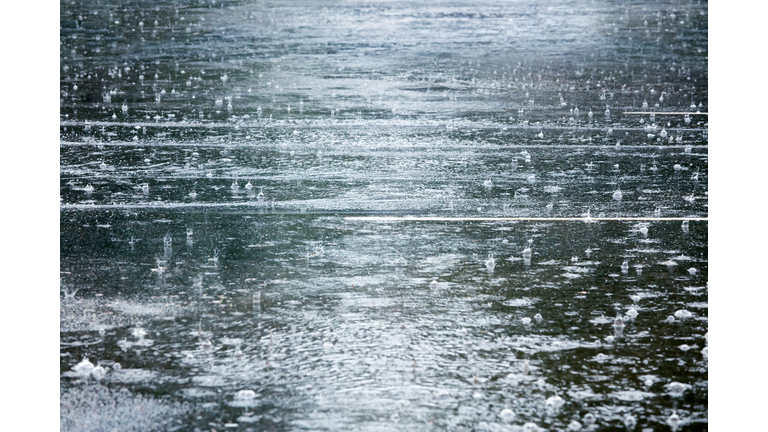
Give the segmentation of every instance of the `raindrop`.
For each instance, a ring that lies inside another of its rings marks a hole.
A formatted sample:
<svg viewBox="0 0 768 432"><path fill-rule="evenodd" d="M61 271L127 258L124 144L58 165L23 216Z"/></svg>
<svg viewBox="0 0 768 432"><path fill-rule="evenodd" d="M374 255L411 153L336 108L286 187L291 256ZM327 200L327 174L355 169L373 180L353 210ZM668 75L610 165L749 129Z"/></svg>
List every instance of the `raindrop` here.
<svg viewBox="0 0 768 432"><path fill-rule="evenodd" d="M531 248L533 240L534 239L530 239L529 238L527 247L523 250L522 255L524 259L530 260L532 253Z"/></svg>
<svg viewBox="0 0 768 432"><path fill-rule="evenodd" d="M489 258L485 263L486 268L491 272L494 270L496 263L493 257L493 254L489 254Z"/></svg>

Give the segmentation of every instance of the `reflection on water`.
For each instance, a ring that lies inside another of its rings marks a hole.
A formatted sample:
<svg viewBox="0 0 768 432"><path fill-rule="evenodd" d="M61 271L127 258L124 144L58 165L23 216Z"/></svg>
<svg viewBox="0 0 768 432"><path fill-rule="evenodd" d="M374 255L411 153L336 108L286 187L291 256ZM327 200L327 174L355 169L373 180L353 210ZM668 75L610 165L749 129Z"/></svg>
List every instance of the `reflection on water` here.
<svg viewBox="0 0 768 432"><path fill-rule="evenodd" d="M707 5L693 2L478 2L474 4L216 2L207 0L183 2L84 2L61 4L60 137L61 251L60 365L61 430L487 430L706 429L708 413L708 221L708 154L707 109ZM461 221L473 217L576 217L582 220ZM453 220L352 220L348 216L439 216ZM674 217L679 220L600 220L605 217L644 218Z"/></svg>
<svg viewBox="0 0 768 432"><path fill-rule="evenodd" d="M573 416L593 411L600 424L610 424L636 412L641 424L673 407L699 421L706 420L706 359L701 350L706 347L706 222L692 222L684 234L676 222L651 223L653 230L666 233L649 248L642 238L631 238L631 222L468 223L360 222L333 216L291 215L242 212L147 211L112 216L112 229L95 229L96 212L63 211L62 268L79 269L64 278L85 291L62 305L62 372L88 356L95 362L108 359L138 372L128 376L108 371L102 382L128 383L136 392L148 385L161 393L208 408L203 425L223 415L233 421L245 415L237 395L247 389L260 395L247 406L257 427L324 427L329 424L372 426L398 412L400 427L421 421L470 427L480 420L495 421L503 406L511 406L519 419L535 420L542 427L565 427ZM537 238L529 265L504 259L528 245L527 237ZM702 268L697 275L660 263L670 257L682 257ZM691 385L682 401L665 399L669 380ZM560 415L547 415L544 402L556 392L566 399ZM642 274L617 272L626 254L647 267ZM166 238L183 238L191 225L197 242L166 249ZM128 231L141 240L132 250L123 238ZM499 258L492 273L487 269L488 251ZM641 388L643 397L614 397ZM658 379L649 387L642 376ZM666 323L669 314L681 317ZM167 268L160 274L158 260Z"/></svg>

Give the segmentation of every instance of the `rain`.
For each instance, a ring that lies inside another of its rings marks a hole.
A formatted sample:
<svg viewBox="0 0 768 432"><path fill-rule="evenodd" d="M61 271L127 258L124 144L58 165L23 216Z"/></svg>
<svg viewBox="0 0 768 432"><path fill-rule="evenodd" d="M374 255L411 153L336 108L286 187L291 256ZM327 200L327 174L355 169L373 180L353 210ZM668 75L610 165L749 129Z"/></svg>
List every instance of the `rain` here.
<svg viewBox="0 0 768 432"><path fill-rule="evenodd" d="M60 317L59 322L60 430L292 431L297 430L448 430L453 431L706 430L708 426L708 161L708 4L697 1L627 1L329 2L84 0L60 5L59 140Z"/></svg>

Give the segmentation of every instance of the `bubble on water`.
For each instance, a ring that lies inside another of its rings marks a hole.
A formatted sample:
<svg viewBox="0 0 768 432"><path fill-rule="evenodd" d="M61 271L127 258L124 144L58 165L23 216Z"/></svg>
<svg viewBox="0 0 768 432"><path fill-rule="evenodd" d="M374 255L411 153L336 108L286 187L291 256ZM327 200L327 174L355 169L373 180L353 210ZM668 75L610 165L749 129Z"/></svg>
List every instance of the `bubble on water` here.
<svg viewBox="0 0 768 432"><path fill-rule="evenodd" d="M596 420L595 416L591 413L586 413L583 418L584 424L588 426L590 426L594 424Z"/></svg>
<svg viewBox="0 0 768 432"><path fill-rule="evenodd" d="M674 314L674 318L679 319L686 319L691 318L692 314L688 310L683 309L676 311Z"/></svg>
<svg viewBox="0 0 768 432"><path fill-rule="evenodd" d="M614 320L613 327L618 330L623 329L625 326L624 320L621 314L617 314L617 316Z"/></svg>
<svg viewBox="0 0 768 432"><path fill-rule="evenodd" d="M521 320L522 324L527 325L531 324L531 318L526 317L522 317Z"/></svg>
<svg viewBox="0 0 768 432"><path fill-rule="evenodd" d="M88 358L84 358L82 361L72 368L75 373L80 376L84 377L88 377L92 373L95 368L93 364L89 360Z"/></svg>
<svg viewBox="0 0 768 432"><path fill-rule="evenodd" d="M256 392L252 390L239 390L235 395L232 403L230 403L231 406L248 408L249 407L254 407L258 405L257 396L258 396Z"/></svg>
<svg viewBox="0 0 768 432"><path fill-rule="evenodd" d="M546 399L546 406L549 411L556 413L566 402L558 395L556 394Z"/></svg>
<svg viewBox="0 0 768 432"><path fill-rule="evenodd" d="M673 432L676 432L680 425L682 421L680 417L677 415L675 411L673 411L673 412L668 418L665 422L669 425Z"/></svg>
<svg viewBox="0 0 768 432"><path fill-rule="evenodd" d="M516 415L512 410L508 408L504 408L499 414L499 418L506 423L511 423L515 420L516 416Z"/></svg>
<svg viewBox="0 0 768 432"><path fill-rule="evenodd" d="M575 432L576 432L582 429L582 424L575 420L573 420L569 423L568 428L568 430Z"/></svg>
<svg viewBox="0 0 768 432"><path fill-rule="evenodd" d="M543 318L541 314L539 313L538 313L534 315L534 319L538 322L541 322Z"/></svg>
<svg viewBox="0 0 768 432"><path fill-rule="evenodd" d="M532 422L529 422L524 424L523 428L523 432L540 432L539 428L536 424Z"/></svg>
<svg viewBox="0 0 768 432"><path fill-rule="evenodd" d="M102 379L106 376L107 372L107 369L106 369L100 365L98 366L97 366L92 370L91 375L94 379L98 381Z"/></svg>
<svg viewBox="0 0 768 432"><path fill-rule="evenodd" d="M628 431L629 430L634 430L635 427L637 423L636 417L630 414L627 414L623 420L624 424Z"/></svg>

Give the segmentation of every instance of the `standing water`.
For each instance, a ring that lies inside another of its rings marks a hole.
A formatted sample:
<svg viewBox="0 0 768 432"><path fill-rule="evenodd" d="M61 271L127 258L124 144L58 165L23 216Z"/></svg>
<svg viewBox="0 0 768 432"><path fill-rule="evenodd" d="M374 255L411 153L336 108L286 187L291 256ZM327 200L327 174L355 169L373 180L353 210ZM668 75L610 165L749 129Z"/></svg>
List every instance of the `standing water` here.
<svg viewBox="0 0 768 432"><path fill-rule="evenodd" d="M706 430L708 423L708 201L707 4L696 1L564 2L387 3L385 7L367 2L185 2L88 1L61 3L60 112L60 292L60 430L240 430Z"/></svg>

